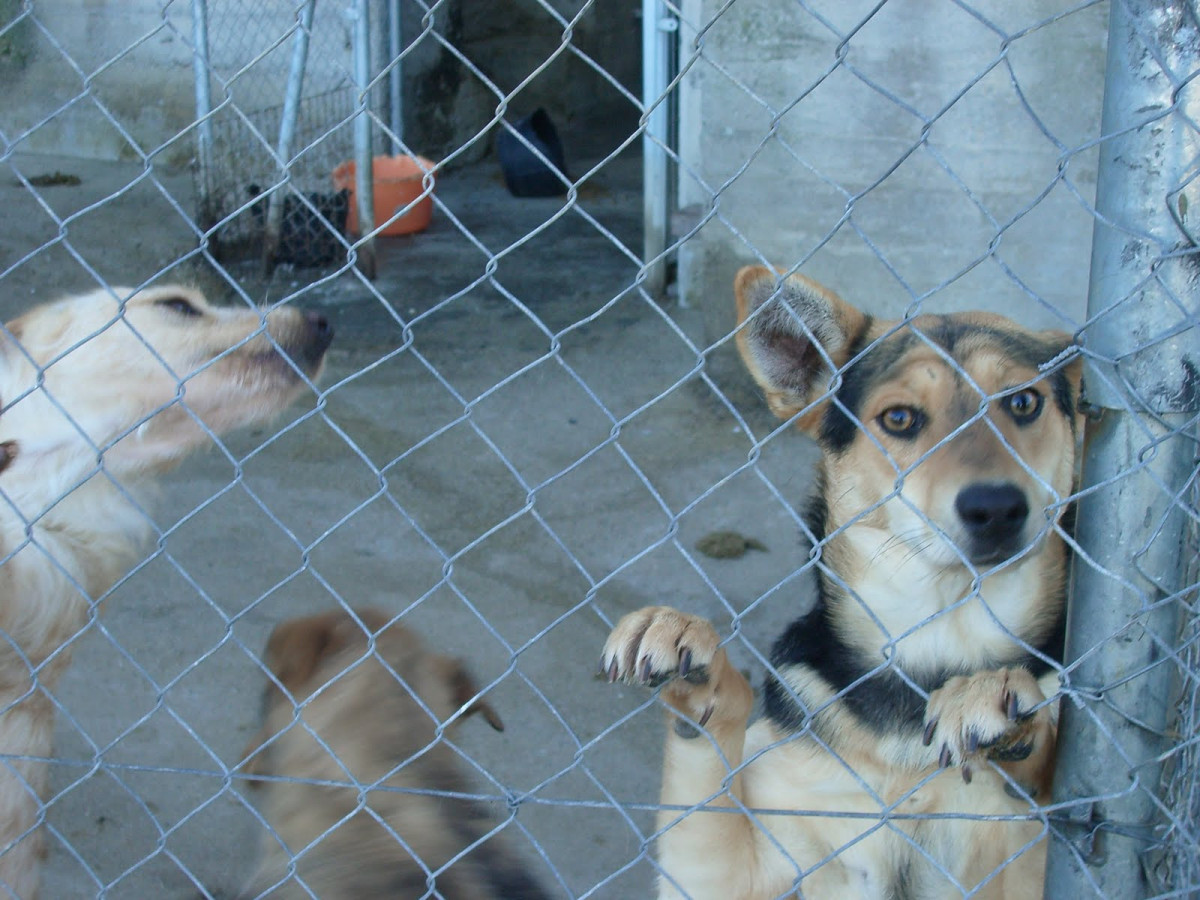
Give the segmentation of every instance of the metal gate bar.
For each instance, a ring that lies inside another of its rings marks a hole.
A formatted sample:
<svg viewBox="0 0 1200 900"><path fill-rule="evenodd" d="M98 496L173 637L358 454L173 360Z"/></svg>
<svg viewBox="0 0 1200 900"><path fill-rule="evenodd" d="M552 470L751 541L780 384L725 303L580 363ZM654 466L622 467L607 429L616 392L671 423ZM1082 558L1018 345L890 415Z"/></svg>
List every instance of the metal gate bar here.
<svg viewBox="0 0 1200 900"><path fill-rule="evenodd" d="M1101 152L1085 347L1085 394L1098 417L1088 425L1067 638L1067 670L1055 788L1057 836L1049 851L1045 897L1141 897L1153 892L1144 872L1145 854L1160 839L1155 831L1162 756L1172 743L1167 734L1178 676L1176 645L1186 575L1187 489L1196 467L1195 416L1200 403L1192 360L1200 359L1200 334L1194 276L1197 250L1186 232L1187 204L1200 148L1195 123L1200 120L1200 100L1187 84L1200 70L1200 35L1190 3L1161 0L1117 0L1111 5Z"/></svg>

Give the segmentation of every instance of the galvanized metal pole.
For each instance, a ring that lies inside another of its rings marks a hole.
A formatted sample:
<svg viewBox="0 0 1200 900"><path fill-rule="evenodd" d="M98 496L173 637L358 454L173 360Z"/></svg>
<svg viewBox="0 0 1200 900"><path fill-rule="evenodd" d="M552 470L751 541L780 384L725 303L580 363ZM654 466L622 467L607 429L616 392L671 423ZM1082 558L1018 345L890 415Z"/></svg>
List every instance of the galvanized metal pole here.
<svg viewBox="0 0 1200 900"><path fill-rule="evenodd" d="M1186 433L1200 404L1195 364L1200 360L1200 305L1194 281L1198 249L1188 232L1200 209L1200 191L1193 185L1200 146L1195 126L1200 120L1200 95L1186 83L1200 72L1200 33L1191 4L1182 0L1112 0L1088 321L1084 334L1086 399L1100 416L1088 426L1076 536L1082 551L1074 562L1067 645L1068 681L1062 712L1053 801L1063 805L1048 855L1045 896L1052 899L1092 896L1129 900L1149 894L1142 856L1153 842L1161 774L1160 755L1171 744L1166 734L1178 680L1179 603L1173 599L1185 583L1186 486L1197 462L1194 435Z"/></svg>
<svg viewBox="0 0 1200 900"><path fill-rule="evenodd" d="M652 296L660 296L665 288L666 267L661 258L668 243L668 199L669 193L667 148L669 141L668 105L665 95L671 79L669 41L674 40L679 21L670 14L663 0L642 0L643 102L643 165L644 241L643 261L647 266L647 275L642 287Z"/></svg>
<svg viewBox="0 0 1200 900"><path fill-rule="evenodd" d="M197 180L199 187L198 219L200 228L204 231L211 230L219 218L216 200L213 194L212 166L213 140L210 114L212 110L207 15L207 0L193 0L192 7L194 59L194 77L197 123Z"/></svg>
<svg viewBox="0 0 1200 900"><path fill-rule="evenodd" d="M299 12L298 25L293 41L292 61L286 86L276 150L277 157L286 179L299 112L316 0L308 0ZM273 191L269 196L262 256L264 273L269 276L273 270L281 236L287 189Z"/></svg>
<svg viewBox="0 0 1200 900"><path fill-rule="evenodd" d="M370 67L370 29L369 0L356 0L352 14L355 18L353 43L355 79L359 94L358 101L361 106L356 113L354 131L355 169L355 188L360 238L354 247L359 271L370 280L376 277L375 217L373 195L373 160L369 89L371 78Z"/></svg>
<svg viewBox="0 0 1200 900"><path fill-rule="evenodd" d="M402 26L400 0L388 0L388 49L390 69L388 73L389 85L389 126L392 132L393 156L403 153L403 90L401 53L402 49Z"/></svg>

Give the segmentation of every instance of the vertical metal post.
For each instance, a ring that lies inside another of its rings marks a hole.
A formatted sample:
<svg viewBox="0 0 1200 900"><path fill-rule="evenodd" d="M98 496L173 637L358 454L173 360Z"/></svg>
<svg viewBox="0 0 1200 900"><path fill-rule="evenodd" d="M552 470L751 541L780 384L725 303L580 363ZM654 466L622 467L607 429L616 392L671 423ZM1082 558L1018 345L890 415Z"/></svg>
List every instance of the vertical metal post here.
<svg viewBox="0 0 1200 900"><path fill-rule="evenodd" d="M296 130L306 68L309 43L316 0L308 0L299 12L298 26L293 42L292 60L286 87L276 151L277 158L285 181L288 174L287 167L291 157L291 149ZM271 192L269 196L263 247L263 267L265 275L270 275L273 270L281 235L287 188Z"/></svg>
<svg viewBox="0 0 1200 900"><path fill-rule="evenodd" d="M388 0L388 49L390 69L388 73L389 85L389 126L393 136L393 155L400 155L403 151L403 136L404 132L403 113L403 99L402 62L400 58L402 50L402 28L400 0Z"/></svg>
<svg viewBox="0 0 1200 900"><path fill-rule="evenodd" d="M373 196L373 160L369 88L371 79L370 52L370 29L369 0L356 0L353 12L355 18L353 43L355 79L359 94L360 109L356 112L354 131L355 169L355 188L360 238L355 247L358 268L368 280L376 277L375 218Z"/></svg>
<svg viewBox="0 0 1200 900"><path fill-rule="evenodd" d="M669 189L667 148L669 144L669 128L668 105L664 95L670 83L670 42L674 41L679 22L668 10L663 0L642 0L643 101L643 159L644 243L643 260L647 267L647 276L642 286L652 296L660 296L665 288L666 272L665 262L659 259L667 248L669 216L668 203Z"/></svg>
<svg viewBox="0 0 1200 900"><path fill-rule="evenodd" d="M1200 357L1200 307L1194 283L1197 250L1187 227L1200 211L1200 192L1193 184L1200 145L1194 126L1200 119L1200 95L1188 84L1200 68L1200 36L1190 3L1180 0L1113 0L1110 13L1108 55L1087 327L1085 331L1087 400L1100 414L1088 427L1076 537L1082 550L1073 567L1067 646L1068 677L1060 727L1054 802L1062 805L1049 851L1045 891L1046 898L1104 897L1131 900L1148 894L1142 855L1152 845L1161 773L1160 755L1170 744L1166 734L1180 664L1173 652L1179 632L1179 604L1174 598L1185 583L1186 486L1196 464L1195 436L1185 433L1200 404L1193 365Z"/></svg>
<svg viewBox="0 0 1200 900"><path fill-rule="evenodd" d="M193 39L194 49L194 76L197 124L197 177L199 188L199 203L198 216L200 228L206 232L212 229L219 217L216 200L213 194L212 166L213 162L213 139L210 115L212 110L207 13L207 0L192 0Z"/></svg>

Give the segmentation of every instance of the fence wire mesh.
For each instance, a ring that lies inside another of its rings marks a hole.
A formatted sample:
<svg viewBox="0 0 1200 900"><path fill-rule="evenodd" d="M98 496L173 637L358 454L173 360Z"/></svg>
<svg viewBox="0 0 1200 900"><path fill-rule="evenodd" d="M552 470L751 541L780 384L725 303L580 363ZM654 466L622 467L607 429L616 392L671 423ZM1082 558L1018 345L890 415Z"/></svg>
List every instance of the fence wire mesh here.
<svg viewBox="0 0 1200 900"><path fill-rule="evenodd" d="M675 39L666 93L640 101L637 5L574 0L373 3L373 99L350 88L352 28L343 5L316 3L301 119L289 160L274 158L278 117L303 4L159 2L92 8L66 0L0 0L0 164L9 175L0 227L0 303L7 326L1 376L0 798L13 812L0 840L5 896L29 898L29 847L42 840L41 897L369 896L389 879L410 897L487 897L470 879L500 878L500 896L522 896L513 860L551 897L643 897L675 879L657 861L664 728L660 695L593 678L605 638L624 613L663 603L712 619L733 661L762 683L775 637L813 603L815 574L831 565L805 518L818 451L789 422L776 422L736 361L732 277L751 262L814 275L881 320L982 308L1077 337L1090 378L1108 379L1089 413L1131 417L1126 463L1056 504L1098 496L1114 485L1147 523L1143 543L1077 548L1074 566L1136 598L1124 624L1085 646L1068 638L1064 723L1096 722L1120 769L1102 792L1065 796L1024 816L1083 873L1079 896L1130 897L1091 869L1118 840L1134 846L1126 873L1146 897L1200 896L1200 788L1197 783L1197 531L1194 244L1188 210L1196 164L1193 71L1139 49L1143 76L1169 82L1169 103L1144 115L1187 152L1152 162L1176 175L1155 203L1175 220L1167 233L1118 222L1136 284L1100 310L1086 305L1092 227L1114 226L1097 197L1101 128L1107 2L664 1L657 24ZM439 160L431 226L419 234L380 240L378 278L357 272L355 233L327 266L259 269L213 249L254 231L248 185L329 191L328 171L351 154L354 117L371 116L377 142ZM201 399L206 376L265 345L288 354L298 398L281 414L228 430ZM174 281L199 285L214 304L251 315L250 327L200 359L185 356L141 316L131 289ZM569 189L550 197L514 197L491 148L539 106L561 127ZM267 642L279 623L333 610L354 611L333 668L291 673ZM169 417L204 444L147 499L121 452ZM100 572L79 569L59 538L101 490L110 508L101 517L139 547L131 562L94 553ZM115 336L168 387L150 405L103 431ZM60 345L16 317L44 300L99 288L105 314ZM1161 282L1171 320L1147 331L1124 328L1117 348L1093 338ZM1195 49L1195 9L1129 6L1144 32ZM389 62L384 27L400 15L405 133L382 112ZM1102 683L1083 677L1090 662L1152 633L1153 661ZM789 862L792 896L806 896L861 840ZM644 191L660 187L673 206L663 254L643 259ZM336 332L316 381L281 316L303 307L308 330ZM207 6L211 113L193 116L196 5ZM861 828L915 846L894 798L880 798ZM1127 707L1120 691L1149 671L1169 672L1153 710ZM1130 374L1132 363L1183 379L1166 406ZM65 616L36 647L15 615L52 606ZM790 850L775 821L804 811L749 809L769 848ZM424 805L407 832L387 810L439 797L453 804L449 825ZM380 622L401 624L461 669L378 634ZM75 457L45 452L35 408L66 433ZM193 178L196 145L209 125L218 162L204 184ZM964 885L943 869L937 896L987 896L1001 881ZM667 157L672 185L642 186L642 152ZM54 380L81 356L91 359L82 400ZM26 718L53 723L53 746L21 740ZM1177 484L1152 465L1167 453L1194 461ZM1109 804L1136 794L1151 814L1137 823ZM666 105L671 127L642 146L644 123ZM656 263L675 276L664 298L646 290ZM402 875L376 865L399 845L413 860ZM1149 736L1150 756L1130 756L1120 729ZM888 490L900 497L912 472L891 462ZM284 731L257 757L265 716ZM196 212L204 190L217 199L213 222ZM306 756L324 761L296 776L287 763ZM1075 618L1094 613L1076 595Z"/></svg>

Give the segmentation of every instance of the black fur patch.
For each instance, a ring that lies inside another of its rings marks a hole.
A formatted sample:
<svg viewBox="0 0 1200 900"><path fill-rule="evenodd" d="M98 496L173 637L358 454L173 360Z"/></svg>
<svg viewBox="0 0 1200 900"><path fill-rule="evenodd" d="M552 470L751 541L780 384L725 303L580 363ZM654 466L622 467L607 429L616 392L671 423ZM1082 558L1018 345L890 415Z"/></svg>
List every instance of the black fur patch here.
<svg viewBox="0 0 1200 900"><path fill-rule="evenodd" d="M276 261L300 267L312 267L324 265L345 258L346 248L338 236L344 235L349 207L349 189L343 189L334 193L310 193L306 195L307 204L296 196L285 196ZM251 207L251 213L257 226L261 228L266 225L267 201L262 201ZM262 193L258 185L251 184L247 189L248 196L255 197Z"/></svg>
<svg viewBox="0 0 1200 900"><path fill-rule="evenodd" d="M827 605L822 597L815 608L807 615L793 622L775 643L771 656L772 667L784 678L789 668L802 666L815 672L840 696L840 703L863 724L877 734L920 730L926 701L892 669L884 669L859 682L874 666L867 663L860 652L844 643L830 625ZM806 714L796 703L789 688L773 677L768 679L764 692L765 712L783 731L796 731L804 726Z"/></svg>
<svg viewBox="0 0 1200 900"><path fill-rule="evenodd" d="M860 650L844 643L830 625L826 600L822 597L813 611L792 623L772 648L771 661L773 669L785 678L788 668L803 667L814 672L838 694L844 709L855 717L863 726L880 735L899 732L914 734L921 730L926 702L910 681L927 693L937 689L953 676L971 674L969 669L946 669L927 677L906 679L890 666L866 677L880 665L868 661ZM773 676L768 676L764 689L765 714L784 732L796 732L807 725L807 714L795 701L791 690ZM1051 660L1061 660L1066 617L1060 616L1055 629L1036 649ZM1037 656L1021 654L1003 664L1026 667L1038 678L1051 667Z"/></svg>

